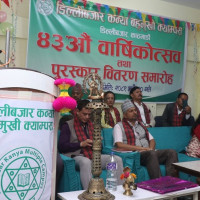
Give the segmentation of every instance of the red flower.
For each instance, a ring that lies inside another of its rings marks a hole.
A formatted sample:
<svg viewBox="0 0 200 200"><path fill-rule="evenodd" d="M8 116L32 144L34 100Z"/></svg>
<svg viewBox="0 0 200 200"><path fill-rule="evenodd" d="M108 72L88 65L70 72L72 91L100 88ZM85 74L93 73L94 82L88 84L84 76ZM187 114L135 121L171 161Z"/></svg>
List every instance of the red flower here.
<svg viewBox="0 0 200 200"><path fill-rule="evenodd" d="M124 178L126 178L131 174L129 172L125 172L124 174Z"/></svg>
<svg viewBox="0 0 200 200"><path fill-rule="evenodd" d="M124 179L124 174L121 174L120 179Z"/></svg>

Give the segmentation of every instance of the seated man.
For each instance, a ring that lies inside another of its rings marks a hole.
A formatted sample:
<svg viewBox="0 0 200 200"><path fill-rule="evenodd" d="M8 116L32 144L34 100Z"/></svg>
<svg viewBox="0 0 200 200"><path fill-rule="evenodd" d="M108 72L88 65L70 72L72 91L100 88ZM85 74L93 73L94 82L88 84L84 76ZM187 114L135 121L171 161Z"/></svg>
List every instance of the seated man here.
<svg viewBox="0 0 200 200"><path fill-rule="evenodd" d="M77 112L73 119L65 123L61 128L61 132L58 145L59 152L67 156L74 158L77 166L80 170L81 181L83 189L87 189L89 182L92 177L91 170L92 148L92 143L93 143L92 139L93 129L94 131L93 125L90 119L91 110L86 107L89 102L89 100L79 100L77 107ZM121 184L120 176L123 171L123 166L122 159L116 155L117 166L117 170L118 184ZM110 155L101 155L101 163L102 169L106 169L106 163L110 160Z"/></svg>
<svg viewBox="0 0 200 200"><path fill-rule="evenodd" d="M104 93L104 102L107 104L109 108L105 108L102 112L101 117L102 115L101 120L101 126L104 128L113 128L116 123L121 121L120 114L117 108L115 106L114 108L115 99L115 95L112 91L108 91Z"/></svg>
<svg viewBox="0 0 200 200"><path fill-rule="evenodd" d="M72 87L70 88L72 88L71 97L75 99L77 101L81 100L83 96L83 92L81 84L77 83L76 84L76 85Z"/></svg>
<svg viewBox="0 0 200 200"><path fill-rule="evenodd" d="M138 121L143 123L144 126L149 127L154 127L155 125L155 121L150 109L147 105L142 102L142 92L140 88L136 86L130 90L130 97L132 98L132 102L135 106L136 111L137 109L138 117Z"/></svg>
<svg viewBox="0 0 200 200"><path fill-rule="evenodd" d="M195 117L191 116L191 107L187 105L188 95L185 93L180 93L177 98L176 101L176 102L168 104L166 106L162 116L162 125L165 126L192 126L194 123L194 118Z"/></svg>
<svg viewBox="0 0 200 200"><path fill-rule="evenodd" d="M123 118L122 122L118 122L115 126L113 131L114 141L116 147L125 149L133 151L136 151L140 152L141 157L140 159L141 165L146 166L150 179L159 178L161 175L159 164L166 164L166 175L177 176L177 174L175 170L171 164L178 161L176 151L171 149L161 150L155 150L155 145L156 147L155 141L144 125L140 122L137 121L137 111L134 104L130 100L126 100L122 105Z"/></svg>
<svg viewBox="0 0 200 200"><path fill-rule="evenodd" d="M75 84L77 85L75 85L70 88L71 90L71 97L76 100L76 102L80 101L82 98L84 94L83 95L83 90L81 84L77 83ZM74 116L76 113L76 109L72 110L71 110L69 115L64 115L60 118L59 125L60 126L67 121L71 120Z"/></svg>

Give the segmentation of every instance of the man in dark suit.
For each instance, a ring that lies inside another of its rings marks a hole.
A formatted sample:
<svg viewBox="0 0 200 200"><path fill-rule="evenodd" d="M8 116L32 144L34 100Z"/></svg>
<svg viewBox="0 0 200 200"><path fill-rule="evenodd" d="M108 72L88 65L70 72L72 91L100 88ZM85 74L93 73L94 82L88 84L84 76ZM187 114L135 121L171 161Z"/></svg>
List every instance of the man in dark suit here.
<svg viewBox="0 0 200 200"><path fill-rule="evenodd" d="M192 126L194 122L194 118L191 114L191 108L187 103L188 99L188 95L185 93L180 93L177 98L176 102L168 104L167 104L162 116L162 125L165 126Z"/></svg>

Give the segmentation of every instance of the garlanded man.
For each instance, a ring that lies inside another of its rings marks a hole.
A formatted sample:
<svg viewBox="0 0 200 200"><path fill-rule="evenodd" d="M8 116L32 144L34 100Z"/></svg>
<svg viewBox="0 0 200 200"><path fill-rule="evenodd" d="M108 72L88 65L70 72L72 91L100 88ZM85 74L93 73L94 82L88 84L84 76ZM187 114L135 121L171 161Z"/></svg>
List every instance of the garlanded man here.
<svg viewBox="0 0 200 200"><path fill-rule="evenodd" d="M123 120L115 125L113 133L114 143L117 148L122 148L126 150L136 151L140 152L140 161L141 165L146 166L148 172L151 179L158 178L161 176L161 173L159 165L164 163L166 167L166 175L173 176L178 176L177 172L172 165L172 163L178 162L177 154L175 150L171 149L157 150L155 149L156 145L155 141L153 137L149 132L145 126L138 120L136 107L130 100L126 100L122 105L123 116Z"/></svg>
<svg viewBox="0 0 200 200"><path fill-rule="evenodd" d="M83 189L87 189L89 182L92 177L91 168L92 150L93 138L92 134L94 129L93 125L90 119L91 111L86 105L91 101L87 100L80 100L78 102L76 115L74 115L74 119L68 121L62 126L58 146L59 152L67 156L74 158L77 166L80 170L80 174L81 182ZM123 166L122 159L116 155L117 166L117 170L118 184L122 184L120 178L120 176L123 171ZM101 163L102 169L106 169L106 163L110 160L110 155L105 155L101 155Z"/></svg>
<svg viewBox="0 0 200 200"><path fill-rule="evenodd" d="M180 93L177 98L176 101L176 102L168 104L166 106L162 116L162 126L192 126L194 123L194 118L191 114L191 108L188 104L187 102L188 100L188 95L185 93Z"/></svg>
<svg viewBox="0 0 200 200"><path fill-rule="evenodd" d="M130 90L130 96L132 99L132 103L134 104L138 114L138 118L137 120L142 123L143 123L144 126L149 127L154 127L155 125L155 121L150 109L147 105L142 102L142 92L140 88L136 86Z"/></svg>

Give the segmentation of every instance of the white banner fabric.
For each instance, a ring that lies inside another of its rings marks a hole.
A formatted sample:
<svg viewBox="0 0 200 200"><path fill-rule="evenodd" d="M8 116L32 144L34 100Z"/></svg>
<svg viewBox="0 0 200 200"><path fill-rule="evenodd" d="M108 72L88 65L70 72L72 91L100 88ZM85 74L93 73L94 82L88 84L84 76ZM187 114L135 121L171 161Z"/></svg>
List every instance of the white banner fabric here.
<svg viewBox="0 0 200 200"><path fill-rule="evenodd" d="M0 155L0 199L25 200L49 200L51 193L52 158L53 146L54 120L54 111L52 107L52 103L46 102L33 101L10 99L0 99L0 144L1 148Z"/></svg>

